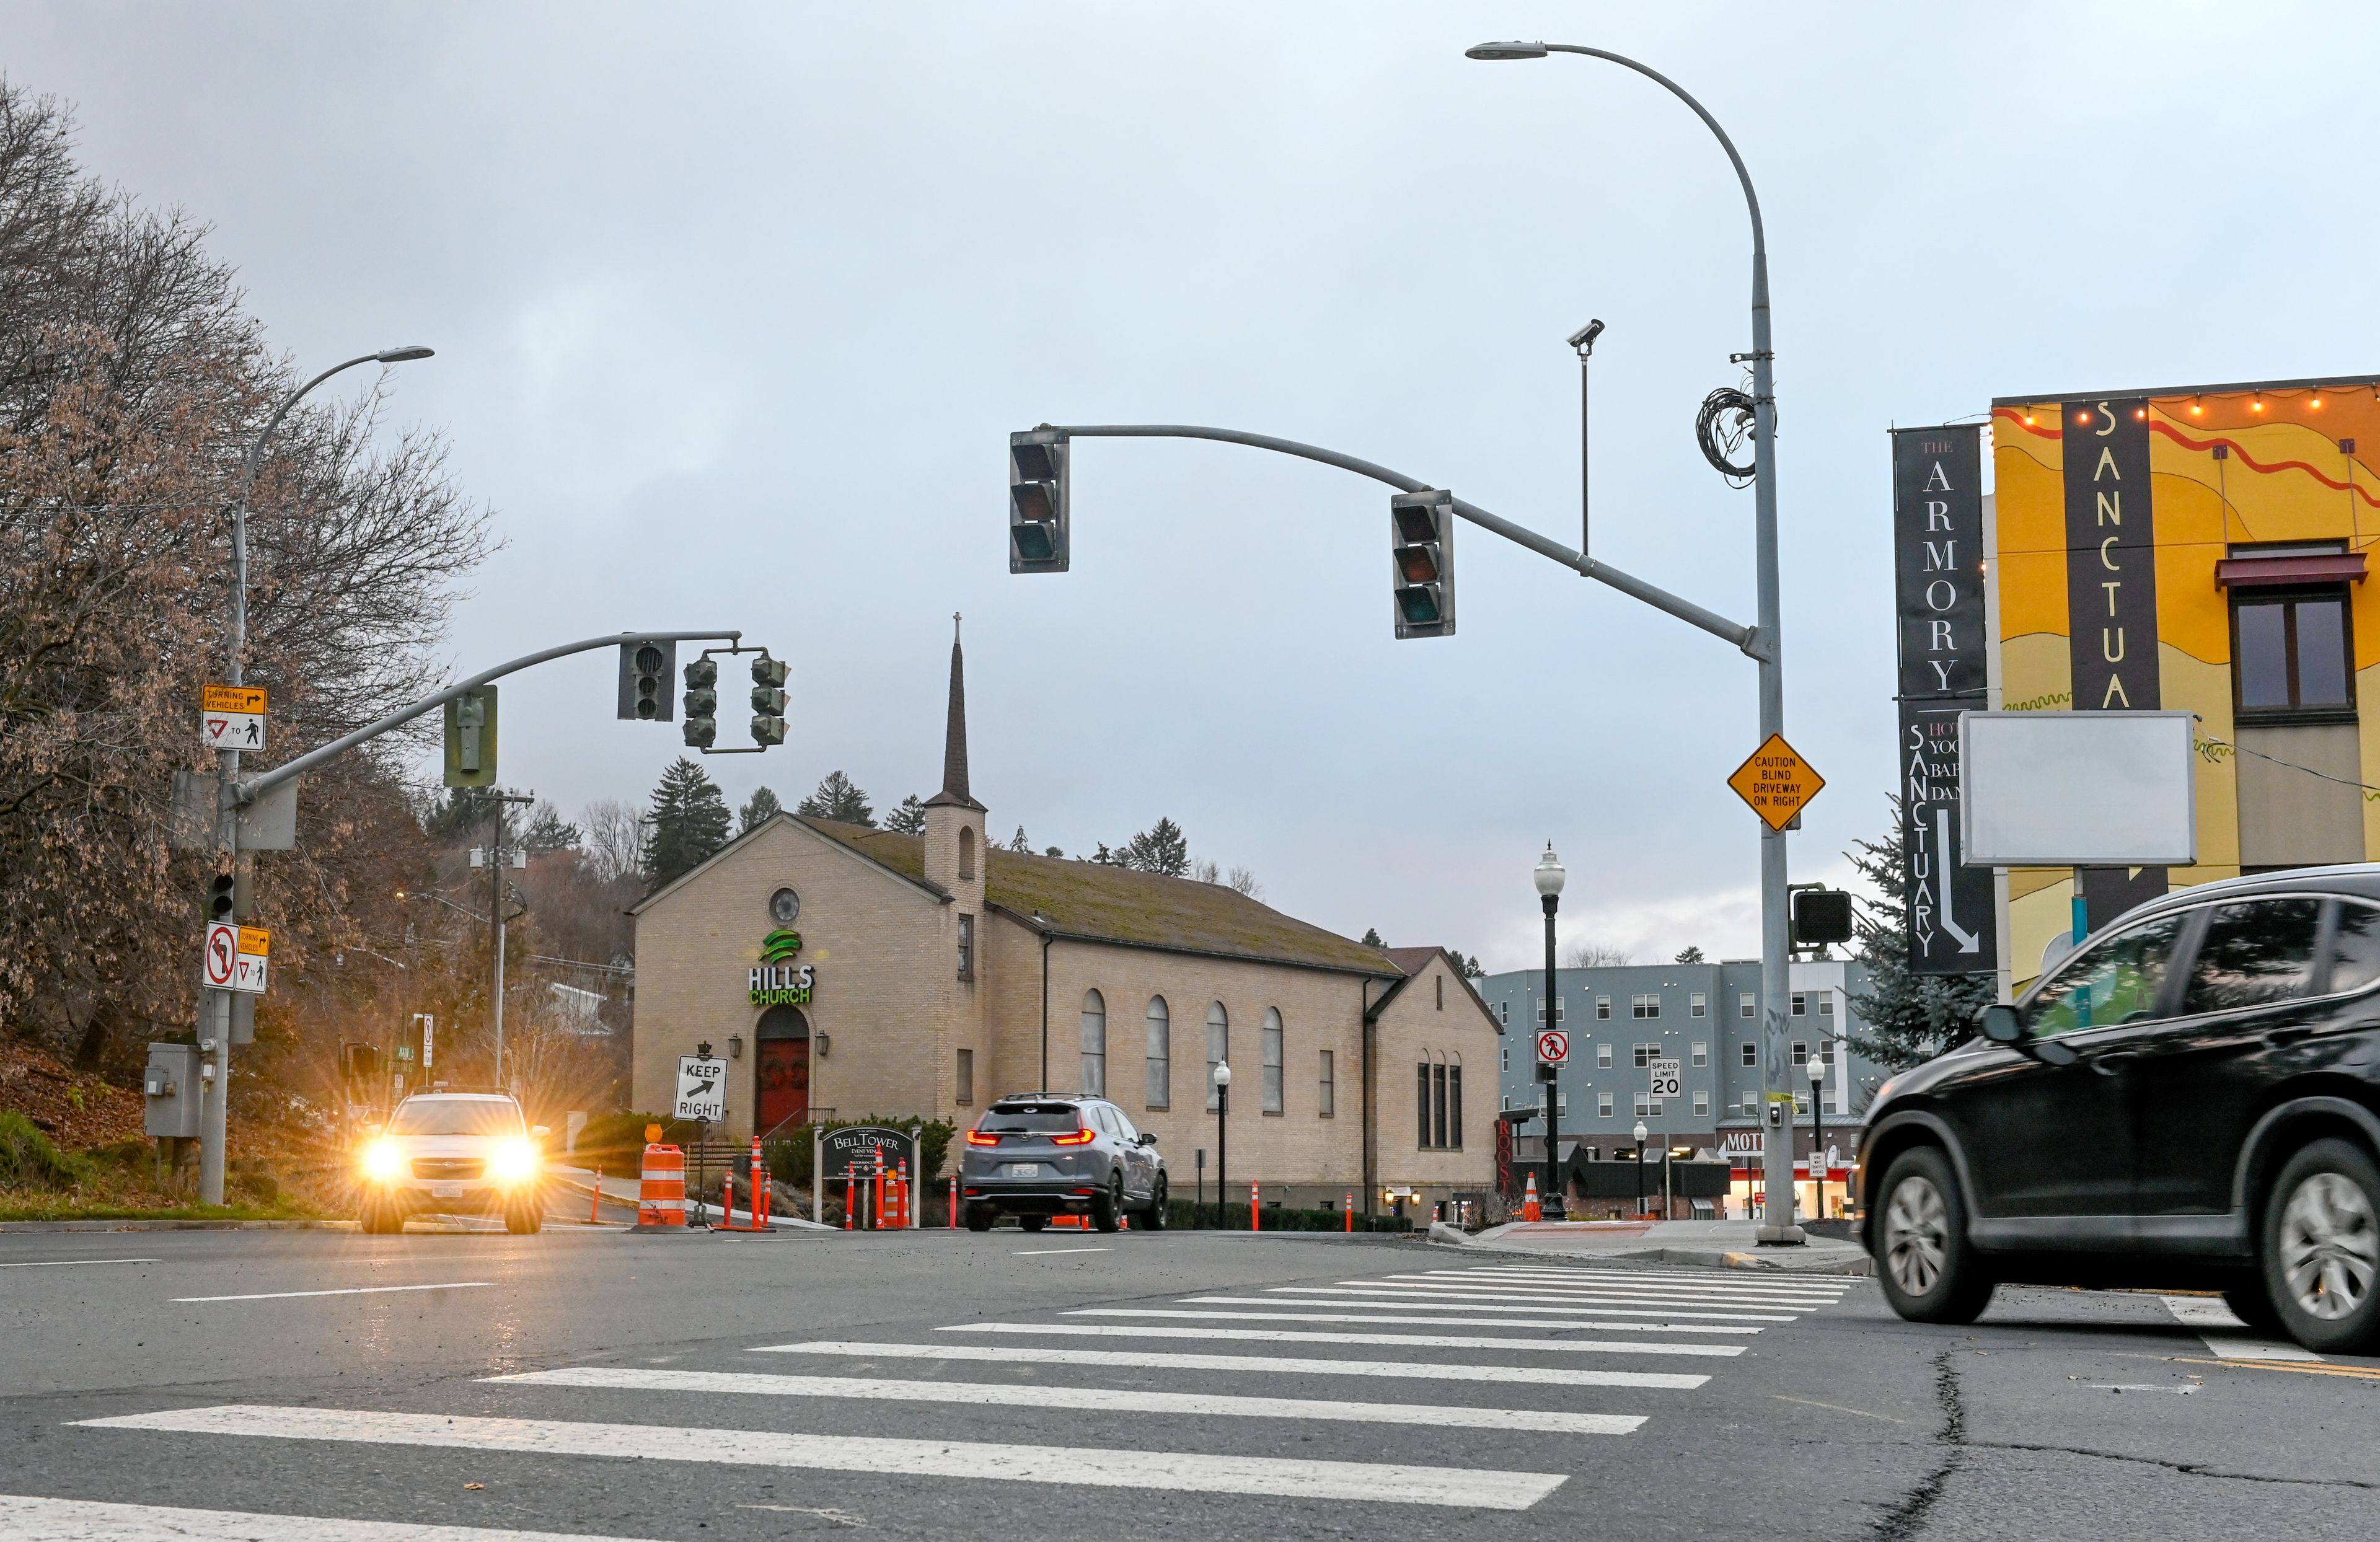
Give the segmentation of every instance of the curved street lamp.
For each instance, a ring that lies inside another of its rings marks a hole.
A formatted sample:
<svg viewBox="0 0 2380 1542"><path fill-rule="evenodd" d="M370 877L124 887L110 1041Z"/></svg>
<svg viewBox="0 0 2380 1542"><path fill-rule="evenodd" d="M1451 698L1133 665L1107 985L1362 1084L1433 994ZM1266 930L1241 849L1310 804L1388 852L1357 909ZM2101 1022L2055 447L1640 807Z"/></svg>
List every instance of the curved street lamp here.
<svg viewBox="0 0 2380 1542"><path fill-rule="evenodd" d="M1752 179L1733 142L1708 111L1677 83L1639 61L1610 51L1573 44L1508 41L1480 43L1465 51L1468 58L1492 61L1536 59L1557 52L1604 60L1634 71L1666 89L1692 110L1718 139L1738 177L1747 204L1753 240L1750 354L1736 358L1751 363L1754 376L1755 525L1756 641L1744 649L1757 660L1760 742L1782 733L1783 716L1775 451L1776 413L1768 278L1763 222ZM1785 834L1764 824L1761 837L1762 992L1764 1002L1764 1087L1771 1096L1785 1091L1784 1054L1790 946ZM1790 1196L1781 1213L1773 1202L1757 1235L1762 1243L1797 1243L1803 1239L1791 1221L1792 1166L1790 1121L1783 1148L1764 1141L1764 1175L1769 1195Z"/></svg>

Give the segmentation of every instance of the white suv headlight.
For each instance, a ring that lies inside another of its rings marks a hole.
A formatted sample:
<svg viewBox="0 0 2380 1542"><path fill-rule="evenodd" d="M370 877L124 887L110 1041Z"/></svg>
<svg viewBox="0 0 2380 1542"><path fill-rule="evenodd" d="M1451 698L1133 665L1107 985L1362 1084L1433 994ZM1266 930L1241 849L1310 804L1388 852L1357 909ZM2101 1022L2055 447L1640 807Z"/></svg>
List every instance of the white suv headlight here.
<svg viewBox="0 0 2380 1542"><path fill-rule="evenodd" d="M375 1180L387 1181L403 1176L405 1163L403 1150L395 1141L383 1137L371 1141L362 1154L362 1165L366 1175Z"/></svg>
<svg viewBox="0 0 2380 1542"><path fill-rule="evenodd" d="M492 1151L490 1163L492 1173L499 1181L515 1182L533 1175L539 1164L539 1151L528 1140L515 1138L500 1142Z"/></svg>

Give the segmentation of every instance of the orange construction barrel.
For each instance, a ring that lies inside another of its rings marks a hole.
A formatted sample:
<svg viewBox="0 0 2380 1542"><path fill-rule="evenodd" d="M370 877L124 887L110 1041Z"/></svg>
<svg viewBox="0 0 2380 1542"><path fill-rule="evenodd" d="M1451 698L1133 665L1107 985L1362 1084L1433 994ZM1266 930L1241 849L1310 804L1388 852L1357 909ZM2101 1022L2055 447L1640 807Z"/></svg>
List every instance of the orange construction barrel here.
<svg viewBox="0 0 2380 1542"><path fill-rule="evenodd" d="M649 1144L644 1150L637 1223L638 1231L686 1227L685 1163L683 1151L674 1145Z"/></svg>

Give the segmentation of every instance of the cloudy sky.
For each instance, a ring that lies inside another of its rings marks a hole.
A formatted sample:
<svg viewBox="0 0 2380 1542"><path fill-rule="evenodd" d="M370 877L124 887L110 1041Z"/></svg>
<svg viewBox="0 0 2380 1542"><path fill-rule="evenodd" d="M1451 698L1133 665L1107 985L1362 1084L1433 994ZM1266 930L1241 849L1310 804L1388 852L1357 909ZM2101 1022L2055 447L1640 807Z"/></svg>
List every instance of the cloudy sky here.
<svg viewBox="0 0 2380 1542"><path fill-rule="evenodd" d="M135 6L9 2L0 68L78 106L87 164L141 197L204 217L278 343L304 368L417 339L440 351L394 378L397 419L440 426L505 540L442 647L466 670L568 638L636 627L739 626L795 664L788 745L710 764L735 799L763 781L791 800L839 767L886 805L936 786L950 613L965 613L976 788L999 832L1083 850L1172 815L1199 855L1256 870L1271 903L1334 929L1460 946L1503 968L1537 956L1531 864L1551 838L1572 871L1564 929L1650 956L1755 950L1755 822L1722 782L1755 742L1753 665L1721 643L1468 526L1459 535L1460 637L1391 640L1384 488L1328 469L1210 443L1087 443L1075 452L1074 572L1027 579L1005 572L1003 436L1037 422L1208 422L1321 443L1390 465L1572 542L1578 527L1577 367L1563 337L1596 316L1596 552L1727 614L1751 617L1751 504L1700 460L1691 419L1747 341L1748 224L1725 161L1698 121L1647 81L1590 60L1471 63L1469 42L1538 35L1633 53L1697 93L1740 143L1765 203L1776 301L1789 735L1830 781L1792 847L1796 880L1839 878L1849 842L1882 832L1892 771L1887 429L1979 413L1992 395L2378 370L2368 294L2374 217L2359 166L2380 134L2368 79L2380 13L2318 6L1706 6L1334 4ZM644 794L678 748L674 731L613 721L612 658L594 654L506 684L504 776L564 806Z"/></svg>

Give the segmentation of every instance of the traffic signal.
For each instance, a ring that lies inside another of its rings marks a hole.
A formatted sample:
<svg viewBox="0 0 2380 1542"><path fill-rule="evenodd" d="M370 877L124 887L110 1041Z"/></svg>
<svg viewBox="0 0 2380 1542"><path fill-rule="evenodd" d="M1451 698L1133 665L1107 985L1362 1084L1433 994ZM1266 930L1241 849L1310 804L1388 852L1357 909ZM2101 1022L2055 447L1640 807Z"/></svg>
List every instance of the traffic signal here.
<svg viewBox="0 0 2380 1542"><path fill-rule="evenodd" d="M683 730L684 742L689 747L708 749L714 742L717 730L716 722L718 666L714 660L700 658L684 667L686 688L683 702L686 716Z"/></svg>
<svg viewBox="0 0 2380 1542"><path fill-rule="evenodd" d="M483 685L459 697L449 698L444 705L444 785L451 787L492 785L496 779L497 753L497 687Z"/></svg>
<svg viewBox="0 0 2380 1542"><path fill-rule="evenodd" d="M1010 539L1012 573L1065 572L1070 565L1067 470L1069 444L1062 431L1046 427L1011 435Z"/></svg>
<svg viewBox="0 0 2380 1542"><path fill-rule="evenodd" d="M790 674L789 662L770 658L765 653L752 662L751 674L754 684L749 699L754 714L749 728L756 744L763 747L783 744L787 730L783 715L787 698L783 687Z"/></svg>
<svg viewBox="0 0 2380 1542"><path fill-rule="evenodd" d="M211 874L204 902L204 919L210 923L228 923L245 920L252 914L250 886L247 880L236 870Z"/></svg>
<svg viewBox="0 0 2380 1542"><path fill-rule="evenodd" d="M1852 896L1847 892L1818 889L1797 890L1791 897L1791 915L1792 940L1796 946L1818 946L1852 941L1854 933Z"/></svg>
<svg viewBox="0 0 2380 1542"><path fill-rule="evenodd" d="M667 695L667 676L674 671L674 641L632 639L621 643L617 716L624 720L668 722L674 717L674 705Z"/></svg>
<svg viewBox="0 0 2380 1542"><path fill-rule="evenodd" d="M1395 495L1390 499L1395 635L1398 639L1451 636L1456 631L1452 565L1453 495L1445 490L1427 490Z"/></svg>

